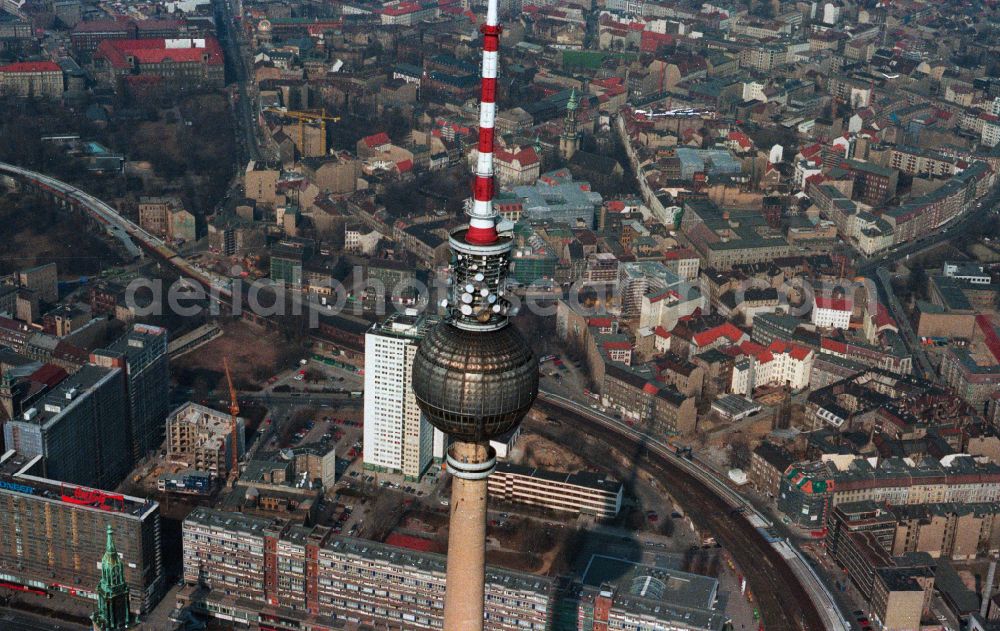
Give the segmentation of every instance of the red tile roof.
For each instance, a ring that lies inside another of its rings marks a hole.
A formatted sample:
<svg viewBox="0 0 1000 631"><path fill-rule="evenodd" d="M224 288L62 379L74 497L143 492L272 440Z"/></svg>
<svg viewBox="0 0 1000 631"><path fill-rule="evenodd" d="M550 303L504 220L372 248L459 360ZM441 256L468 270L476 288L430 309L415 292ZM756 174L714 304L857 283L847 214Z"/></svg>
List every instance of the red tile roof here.
<svg viewBox="0 0 1000 631"><path fill-rule="evenodd" d="M504 162L510 163L517 161L522 167L532 165L539 162L538 156L533 147L525 147L516 152L507 151L504 147L495 147L495 159Z"/></svg>
<svg viewBox="0 0 1000 631"><path fill-rule="evenodd" d="M775 353L788 354L793 358L799 361L805 360L811 352L809 348L776 339L770 345L768 350Z"/></svg>
<svg viewBox="0 0 1000 631"><path fill-rule="evenodd" d="M852 311L852 306L845 298L835 298L816 295L814 298L816 308L826 309L840 311Z"/></svg>
<svg viewBox="0 0 1000 631"><path fill-rule="evenodd" d="M21 62L0 66L0 73L26 73L49 72L61 72L61 68L56 63L49 61L43 61L39 62Z"/></svg>
<svg viewBox="0 0 1000 631"><path fill-rule="evenodd" d="M696 253L692 250L688 248L678 248L664 252L664 259L667 260L692 259L697 257Z"/></svg>
<svg viewBox="0 0 1000 631"><path fill-rule="evenodd" d="M35 382L44 384L50 388L53 387L68 377L68 373L62 367L52 364L45 364L30 375L29 380Z"/></svg>
<svg viewBox="0 0 1000 631"><path fill-rule="evenodd" d="M673 36L670 34L663 34L644 30L641 35L640 44L640 49L644 52L654 52L662 46L669 46L673 41Z"/></svg>
<svg viewBox="0 0 1000 631"><path fill-rule="evenodd" d="M743 149L748 149L752 147L753 143L747 135L740 131L736 130L731 130L728 135L728 139L735 142Z"/></svg>
<svg viewBox="0 0 1000 631"><path fill-rule="evenodd" d="M624 77L608 77L601 79L595 79L590 82L590 85L594 86L594 85L605 88L618 87L622 86L624 81Z"/></svg>
<svg viewBox="0 0 1000 631"><path fill-rule="evenodd" d="M757 356L765 351L765 347L757 343L748 340L740 344L739 348L744 354Z"/></svg>
<svg viewBox="0 0 1000 631"><path fill-rule="evenodd" d="M876 310L874 320L877 329L888 326L894 328L898 325L889 313L887 308L880 303L876 303Z"/></svg>
<svg viewBox="0 0 1000 631"><path fill-rule="evenodd" d="M404 160L396 163L397 169L400 173L405 173L410 171L413 167L413 161L409 159Z"/></svg>
<svg viewBox="0 0 1000 631"><path fill-rule="evenodd" d="M365 137L363 141L368 148L373 148L392 143L386 132L381 132L376 134Z"/></svg>
<svg viewBox="0 0 1000 631"><path fill-rule="evenodd" d="M421 11L424 8L419 4L415 2L402 2L396 5L382 9L382 14L393 16L407 15Z"/></svg>
<svg viewBox="0 0 1000 631"><path fill-rule="evenodd" d="M668 339L671 337L671 333L662 326L658 326L654 330L654 334L661 338Z"/></svg>
<svg viewBox="0 0 1000 631"><path fill-rule="evenodd" d="M220 66L224 63L223 52L217 40L207 36L204 40L204 47L195 46L196 39L187 39L191 46L179 47L168 46L167 42L179 42L184 40L168 40L160 38L135 40L105 40L99 45L95 54L96 59L105 59L115 68L121 69L130 68L129 57L133 58L140 64L157 64L169 61L181 63L201 63L204 54L208 54L208 65Z"/></svg>
<svg viewBox="0 0 1000 631"><path fill-rule="evenodd" d="M607 341L602 344L603 347L608 350L631 350L632 348L631 344L626 341Z"/></svg>
<svg viewBox="0 0 1000 631"><path fill-rule="evenodd" d="M846 354L847 350L847 345L843 342L827 338L821 338L821 348L835 353Z"/></svg>
<svg viewBox="0 0 1000 631"><path fill-rule="evenodd" d="M709 345L713 343L722 337L729 339L732 343L737 343L744 337L745 333L731 323L727 322L694 335L693 340L697 346L701 347Z"/></svg>
<svg viewBox="0 0 1000 631"><path fill-rule="evenodd" d="M814 144L804 148L800 150L800 154L807 159L819 155L822 150L822 145L819 143L814 143Z"/></svg>

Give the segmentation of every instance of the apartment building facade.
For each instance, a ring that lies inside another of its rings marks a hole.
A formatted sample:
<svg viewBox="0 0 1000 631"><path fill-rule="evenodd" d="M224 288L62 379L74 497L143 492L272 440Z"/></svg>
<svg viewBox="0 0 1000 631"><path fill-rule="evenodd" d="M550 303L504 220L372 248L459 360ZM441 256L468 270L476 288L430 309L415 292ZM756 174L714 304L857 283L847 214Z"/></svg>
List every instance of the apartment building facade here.
<svg viewBox="0 0 1000 631"><path fill-rule="evenodd" d="M417 405L411 384L411 370L418 346L424 335L438 320L433 317L397 313L389 317L384 323L373 326L365 336L365 355L364 464L366 468L401 473L409 480L418 480L430 464L433 457L433 427L426 421Z"/></svg>
<svg viewBox="0 0 1000 631"><path fill-rule="evenodd" d="M443 604L445 588L445 557L333 534L327 528L292 525L283 520L259 518L198 507L183 523L184 579L187 585L180 593L177 602L213 617L283 630L328 631L365 623L384 630L443 629ZM555 585L553 579L493 568L486 568L486 628L492 631L547 630L551 621Z"/></svg>
<svg viewBox="0 0 1000 631"><path fill-rule="evenodd" d="M100 559L104 552L107 525L115 529L118 548L124 562L126 580L130 589L130 608L134 613L143 614L151 610L160 599L165 588L165 581L162 557L159 505L154 501L68 484L36 475L40 457L26 458L9 450L0 460L0 580L50 592L60 592L87 599L96 599L94 591L100 579Z"/></svg>
<svg viewBox="0 0 1000 631"><path fill-rule="evenodd" d="M622 483L605 475L588 472L583 472L568 474L501 462L494 473L488 479L489 495L502 501L531 505L558 511L590 515L600 518L613 518L621 510L624 488Z"/></svg>
<svg viewBox="0 0 1000 631"><path fill-rule="evenodd" d="M59 65L51 61L40 61L38 62L20 62L0 66L0 95L53 99L60 99L64 91L64 79L62 70Z"/></svg>

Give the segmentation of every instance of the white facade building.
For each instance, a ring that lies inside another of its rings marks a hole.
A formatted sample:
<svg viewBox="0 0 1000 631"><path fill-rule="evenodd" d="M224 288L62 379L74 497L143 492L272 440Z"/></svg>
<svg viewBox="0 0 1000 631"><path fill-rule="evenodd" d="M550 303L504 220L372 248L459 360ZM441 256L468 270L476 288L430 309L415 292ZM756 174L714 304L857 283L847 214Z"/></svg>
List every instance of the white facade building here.
<svg viewBox="0 0 1000 631"><path fill-rule="evenodd" d="M825 328L848 329L853 308L848 300L841 298L832 298L821 296L814 296L811 317L811 323L818 327Z"/></svg>
<svg viewBox="0 0 1000 631"><path fill-rule="evenodd" d="M990 274L984 271L983 265L965 262L948 262L946 261L943 266L943 272L945 276L954 278L974 284L985 285L990 285L992 279Z"/></svg>
<svg viewBox="0 0 1000 631"><path fill-rule="evenodd" d="M988 147L994 147L1000 144L1000 124L992 121L984 121L982 126L981 139L982 144Z"/></svg>
<svg viewBox="0 0 1000 631"><path fill-rule="evenodd" d="M764 386L786 386L795 392L808 387L815 354L812 349L775 339L766 350L749 349L748 358L735 364L731 380L731 391L735 394L751 396L753 388Z"/></svg>
<svg viewBox="0 0 1000 631"><path fill-rule="evenodd" d="M418 345L423 336L436 322L436 318L406 314L391 315L383 324L374 326L366 335L365 356L364 452L363 461L366 468L401 473L408 479L417 480L431 463L433 456L433 428L423 417L417 405L411 384L411 370Z"/></svg>
<svg viewBox="0 0 1000 631"><path fill-rule="evenodd" d="M831 2L826 2L823 7L823 23L829 25L834 25L840 20L841 8L837 5Z"/></svg>

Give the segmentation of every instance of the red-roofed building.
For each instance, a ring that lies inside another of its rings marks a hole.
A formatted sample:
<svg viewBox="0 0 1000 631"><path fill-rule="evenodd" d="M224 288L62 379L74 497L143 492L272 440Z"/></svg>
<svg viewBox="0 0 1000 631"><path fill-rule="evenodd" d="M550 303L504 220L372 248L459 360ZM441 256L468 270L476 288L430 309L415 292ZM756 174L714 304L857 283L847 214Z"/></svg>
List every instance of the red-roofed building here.
<svg viewBox="0 0 1000 631"><path fill-rule="evenodd" d="M613 318L604 316L596 316L594 317L590 317L587 321L588 326L595 328L602 334L611 334L617 332L616 322Z"/></svg>
<svg viewBox="0 0 1000 631"><path fill-rule="evenodd" d="M364 158L388 151L391 147L392 143L387 133L381 132L362 138L357 144L358 156Z"/></svg>
<svg viewBox="0 0 1000 631"><path fill-rule="evenodd" d="M656 52L662 48L671 46L673 42L673 35L665 33L657 33L653 31L644 30L641 34L640 39L640 48L642 52Z"/></svg>
<svg viewBox="0 0 1000 631"><path fill-rule="evenodd" d="M632 357L632 346L630 342L619 340L608 340L599 342L603 353L609 360L622 363L626 365L631 365Z"/></svg>
<svg viewBox="0 0 1000 631"><path fill-rule="evenodd" d="M822 338L820 346L822 352L832 354L843 357L847 357L847 344L841 341L828 338Z"/></svg>
<svg viewBox="0 0 1000 631"><path fill-rule="evenodd" d="M752 342L741 344L740 349L743 358L738 360L734 366L730 385L733 393L750 396L755 388L766 386L783 386L797 392L809 386L815 352L809 348L777 339L766 348Z"/></svg>
<svg viewBox="0 0 1000 631"><path fill-rule="evenodd" d="M658 326L654 328L654 347L658 353L665 353L670 350L671 333L662 326Z"/></svg>
<svg viewBox="0 0 1000 631"><path fill-rule="evenodd" d="M869 305L863 319L863 328L866 338L869 343L874 344L879 336L887 331L893 331L898 333L898 326L886 307L879 302L875 302Z"/></svg>
<svg viewBox="0 0 1000 631"><path fill-rule="evenodd" d="M753 150L753 142L746 134L738 130L731 130L727 137L726 144L727 148L736 153L744 153Z"/></svg>
<svg viewBox="0 0 1000 631"><path fill-rule="evenodd" d="M537 180L540 174L541 162L537 153L532 146L522 147L518 145L509 148L498 142L494 152L494 165L497 184L503 186L531 185ZM478 159L478 152L473 149L472 156L473 161Z"/></svg>
<svg viewBox="0 0 1000 631"><path fill-rule="evenodd" d="M383 25L394 25L411 26L423 21L433 19L438 16L438 6L434 3L406 2L400 2L381 10L380 15L381 21Z"/></svg>
<svg viewBox="0 0 1000 631"><path fill-rule="evenodd" d="M849 329L853 308L852 302L844 298L835 298L827 296L814 295L811 321L815 326L823 328Z"/></svg>
<svg viewBox="0 0 1000 631"><path fill-rule="evenodd" d="M724 323L695 334L692 338L692 348L690 354L694 354L729 343L738 345L750 339L749 336L733 324L729 322Z"/></svg>
<svg viewBox="0 0 1000 631"><path fill-rule="evenodd" d="M31 97L54 99L61 98L64 91L63 76L61 68L53 62L48 61L40 62L21 62L0 66L0 94L24 98Z"/></svg>
<svg viewBox="0 0 1000 631"><path fill-rule="evenodd" d="M198 88L221 88L224 84L224 58L219 42L213 37L201 38L165 39L108 40L101 43L94 54L94 58L97 74L120 89L127 89L126 79L132 77L158 77L164 90L186 90Z"/></svg>

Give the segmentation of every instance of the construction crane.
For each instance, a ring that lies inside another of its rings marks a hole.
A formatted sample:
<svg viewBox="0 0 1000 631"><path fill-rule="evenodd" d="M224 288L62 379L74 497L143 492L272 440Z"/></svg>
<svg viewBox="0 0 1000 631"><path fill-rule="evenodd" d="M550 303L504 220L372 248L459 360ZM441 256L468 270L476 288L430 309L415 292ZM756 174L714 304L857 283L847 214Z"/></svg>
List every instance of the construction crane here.
<svg viewBox="0 0 1000 631"><path fill-rule="evenodd" d="M299 142L298 147L300 153L305 155L305 123L318 123L321 134L322 142L322 154L326 155L326 122L340 122L340 117L327 115L326 110L321 108L320 112L288 110L277 108L265 108L265 112L272 113L298 121Z"/></svg>
<svg viewBox="0 0 1000 631"><path fill-rule="evenodd" d="M235 479L238 469L238 453L239 445L238 434L239 430L238 425L238 418L240 410L237 398L237 394L232 381L228 360L224 357L224 367L230 396L231 432L231 438L232 446L230 460L230 476Z"/></svg>

